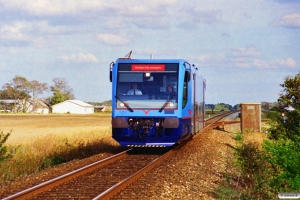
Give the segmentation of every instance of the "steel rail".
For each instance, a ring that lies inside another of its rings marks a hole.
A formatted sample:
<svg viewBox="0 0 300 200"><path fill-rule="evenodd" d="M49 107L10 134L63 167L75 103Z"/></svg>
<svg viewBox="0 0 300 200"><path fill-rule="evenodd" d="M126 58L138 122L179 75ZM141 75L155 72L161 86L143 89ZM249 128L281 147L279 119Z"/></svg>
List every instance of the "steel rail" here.
<svg viewBox="0 0 300 200"><path fill-rule="evenodd" d="M189 140L187 140L181 143L173 149L164 154L160 157L156 159L151 162L146 166L140 170L130 176L129 176L113 186L108 189L94 198L93 199L93 200L104 199L109 199L124 189L131 184L136 180L142 176L144 174L153 168L158 165L169 157L175 153L175 151L179 149L185 145Z"/></svg>
<svg viewBox="0 0 300 200"><path fill-rule="evenodd" d="M207 126L210 126L210 124L214 124L214 122L218 121L227 116L234 113L239 112L241 111L239 110L233 110L231 111L230 111L217 115L210 118L206 120L205 119L205 123L209 122L209 121L213 120L213 123L211 123Z"/></svg>
<svg viewBox="0 0 300 200"><path fill-rule="evenodd" d="M112 156L99 161L93 163L84 167L78 169L71 172L55 178L27 189L19 192L10 196L4 198L3 200L20 199L27 199L31 197L35 196L54 187L62 184L82 175L92 171L98 168L111 163L126 156L127 153L133 149L129 149L125 151Z"/></svg>
<svg viewBox="0 0 300 200"><path fill-rule="evenodd" d="M154 160L146 166L137 172L127 177L118 183L114 185L105 191L94 198L92 199L95 200L109 199L111 198L118 193L123 190L144 174L153 168L158 165L172 155L179 149L189 142L192 137L188 138L190 139L185 140L173 149L169 151L160 157ZM222 114L212 117L217 119L200 131L199 132L205 131L207 129L218 121L226 116L236 112L239 112L237 111L233 111L229 112L223 113Z"/></svg>

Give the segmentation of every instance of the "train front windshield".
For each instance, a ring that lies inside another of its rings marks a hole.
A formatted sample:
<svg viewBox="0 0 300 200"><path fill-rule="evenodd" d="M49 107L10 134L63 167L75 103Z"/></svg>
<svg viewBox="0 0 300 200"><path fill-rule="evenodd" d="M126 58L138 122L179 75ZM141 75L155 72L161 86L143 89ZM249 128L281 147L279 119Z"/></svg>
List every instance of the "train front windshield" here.
<svg viewBox="0 0 300 200"><path fill-rule="evenodd" d="M164 105L164 109L178 109L177 101L178 103L178 76L179 64L177 63L147 64L119 63L118 68L117 82L116 91L116 97L117 109L128 109L128 105L130 109L161 109Z"/></svg>

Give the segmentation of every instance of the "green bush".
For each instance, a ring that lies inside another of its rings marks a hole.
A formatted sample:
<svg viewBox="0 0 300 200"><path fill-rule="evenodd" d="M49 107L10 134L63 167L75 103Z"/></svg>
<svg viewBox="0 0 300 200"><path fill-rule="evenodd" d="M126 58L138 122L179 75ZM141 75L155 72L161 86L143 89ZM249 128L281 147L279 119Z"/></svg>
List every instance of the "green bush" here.
<svg viewBox="0 0 300 200"><path fill-rule="evenodd" d="M266 152L267 160L271 167L274 173L270 179L270 187L274 188L278 192L300 191L300 121L300 73L294 77L288 76L283 83L279 85L283 87L283 91L280 93L278 101L278 114L271 120L270 125L268 137L269 139L264 142L263 147Z"/></svg>
<svg viewBox="0 0 300 200"><path fill-rule="evenodd" d="M262 150L260 150L258 143L249 143L241 143L241 145L236 148L236 153L237 165L240 169L241 173L241 185L243 189L240 192L239 199L273 199L275 194L273 189L270 185L269 180L273 173L266 158L266 153Z"/></svg>
<svg viewBox="0 0 300 200"><path fill-rule="evenodd" d="M5 146L4 145L4 144L7 140L11 133L12 132L10 132L6 134L2 133L4 132L2 130L0 133L0 162L1 162L9 158L12 158L12 155L7 151L7 147Z"/></svg>
<svg viewBox="0 0 300 200"><path fill-rule="evenodd" d="M53 166L64 163L65 162L67 161L60 155L56 154L52 157L51 162L51 166Z"/></svg>
<svg viewBox="0 0 300 200"><path fill-rule="evenodd" d="M271 186L279 192L300 191L300 150L299 141L294 141L287 139L280 139L276 141L269 140L264 143L264 148L268 153L268 162L272 165L275 172L274 176L271 180Z"/></svg>
<svg viewBox="0 0 300 200"><path fill-rule="evenodd" d="M232 188L228 185L224 184L226 185L221 185L216 189L213 191L218 197L218 199L223 200L225 200L238 199L239 195L237 190L236 192L236 190Z"/></svg>
<svg viewBox="0 0 300 200"><path fill-rule="evenodd" d="M280 116L278 112L274 111L269 111L262 114L262 119L274 119L279 117Z"/></svg>
<svg viewBox="0 0 300 200"><path fill-rule="evenodd" d="M243 138L243 135L240 133L239 133L235 135L235 140L239 142L242 142Z"/></svg>

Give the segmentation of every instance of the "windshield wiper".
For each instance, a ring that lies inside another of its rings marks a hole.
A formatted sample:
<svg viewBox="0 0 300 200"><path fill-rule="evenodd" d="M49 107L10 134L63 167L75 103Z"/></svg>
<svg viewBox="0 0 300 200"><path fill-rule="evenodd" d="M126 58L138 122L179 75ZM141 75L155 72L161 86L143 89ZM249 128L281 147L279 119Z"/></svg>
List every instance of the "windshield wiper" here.
<svg viewBox="0 0 300 200"><path fill-rule="evenodd" d="M122 103L123 103L126 108L131 112L135 112L132 110L133 109L129 107L129 105L119 98L117 94L116 96L115 96L117 100L118 100Z"/></svg>
<svg viewBox="0 0 300 200"><path fill-rule="evenodd" d="M160 108L159 112L162 112L167 105L170 101L171 100L174 98L175 94L175 92L172 92L170 96L166 101L162 107Z"/></svg>

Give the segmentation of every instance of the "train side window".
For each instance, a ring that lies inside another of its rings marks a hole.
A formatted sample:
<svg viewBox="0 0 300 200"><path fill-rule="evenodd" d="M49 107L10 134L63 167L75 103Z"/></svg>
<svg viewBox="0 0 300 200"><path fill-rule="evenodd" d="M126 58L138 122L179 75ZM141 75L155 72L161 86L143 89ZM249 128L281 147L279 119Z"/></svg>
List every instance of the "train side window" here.
<svg viewBox="0 0 300 200"><path fill-rule="evenodd" d="M189 81L185 80L183 90L183 95L182 104L182 108L184 108L186 106L188 98L188 82Z"/></svg>
<svg viewBox="0 0 300 200"><path fill-rule="evenodd" d="M185 82L189 82L190 80L190 72L189 71L185 71L185 75L184 80Z"/></svg>

